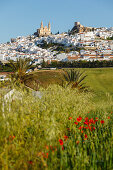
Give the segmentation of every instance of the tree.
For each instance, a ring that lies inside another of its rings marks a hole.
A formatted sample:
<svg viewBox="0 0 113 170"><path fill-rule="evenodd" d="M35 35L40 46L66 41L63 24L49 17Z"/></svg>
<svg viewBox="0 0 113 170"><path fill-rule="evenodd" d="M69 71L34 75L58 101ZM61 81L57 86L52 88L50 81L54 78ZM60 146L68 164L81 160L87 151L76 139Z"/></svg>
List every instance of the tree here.
<svg viewBox="0 0 113 170"><path fill-rule="evenodd" d="M84 87L85 83L82 83L84 79L85 79L87 75L83 75L83 72L77 71L79 70L71 69L66 71L64 72L66 73L63 73L64 80L68 83L66 84L71 86L71 88L78 88L80 90L86 90L87 88L85 85Z"/></svg>
<svg viewBox="0 0 113 170"><path fill-rule="evenodd" d="M46 63L44 59L43 60L42 65L41 63L42 68L45 68L46 67Z"/></svg>
<svg viewBox="0 0 113 170"><path fill-rule="evenodd" d="M31 59L26 59L28 58L24 59L21 58L17 59L17 62L15 62L11 60L8 62L10 62L9 65L12 69L13 73L14 72L11 76L11 80L12 79L16 81L19 81L20 83L24 83L26 79L26 75L27 75L26 71L31 68L32 64Z"/></svg>

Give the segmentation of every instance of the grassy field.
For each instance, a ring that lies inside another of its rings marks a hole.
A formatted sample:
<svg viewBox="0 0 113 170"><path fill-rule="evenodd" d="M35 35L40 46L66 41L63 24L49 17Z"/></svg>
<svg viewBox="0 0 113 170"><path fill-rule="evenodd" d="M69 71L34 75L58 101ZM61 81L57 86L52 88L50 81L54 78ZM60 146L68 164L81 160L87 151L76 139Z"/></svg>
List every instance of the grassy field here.
<svg viewBox="0 0 113 170"><path fill-rule="evenodd" d="M63 170L67 169L72 170L90 170L94 169L96 170L113 169L113 117L112 113L113 109L113 101L109 99L106 103L101 102L101 105L92 102L93 93L80 93L76 89L74 90L68 87L63 89L61 86L57 86L53 85L46 89L40 89L44 95L40 98L35 98L29 93L20 89L16 89L20 92L21 96L14 99L7 103L4 104L4 110L2 110L3 106L0 100L0 134L1 132L0 141L0 169L23 170L59 170L59 169Z"/></svg>
<svg viewBox="0 0 113 170"><path fill-rule="evenodd" d="M94 92L96 94L95 98L95 102L96 100L98 101L102 100L101 99L106 101L107 97L109 96L113 96L113 68L92 68L90 69L81 69L82 71L86 71L85 72L88 76L86 77L85 82Z"/></svg>
<svg viewBox="0 0 113 170"><path fill-rule="evenodd" d="M39 89L42 94L42 98L34 97L31 92L22 87L15 87L19 93L15 92L16 97L8 102L3 99L0 102L0 169L7 170L43 170L90 170L113 170L113 102L112 95L113 68L105 68L103 69L79 69L85 72L88 76L85 81L92 91L79 93L81 92L76 89L72 90L69 86L64 88L58 85L53 85L61 82L62 74L62 70L50 71L39 71L29 75L28 79L25 83L31 87ZM39 81L42 86L47 88L38 87Z"/></svg>
<svg viewBox="0 0 113 170"><path fill-rule="evenodd" d="M84 80L87 86L94 92L96 96L94 98L95 101L105 100L106 102L106 96L113 96L113 68L85 68L81 69L78 69L84 72L87 76L85 80ZM55 70L49 71L50 70L46 71L44 70L42 71L34 72L33 75L31 74L30 73L29 78L26 82L26 84L32 88L37 89L37 82L36 83L34 82L38 80L39 81L41 86L46 87L51 84L61 84L61 81L63 77L62 74L62 70L58 70L54 71ZM32 75L34 77L32 80Z"/></svg>

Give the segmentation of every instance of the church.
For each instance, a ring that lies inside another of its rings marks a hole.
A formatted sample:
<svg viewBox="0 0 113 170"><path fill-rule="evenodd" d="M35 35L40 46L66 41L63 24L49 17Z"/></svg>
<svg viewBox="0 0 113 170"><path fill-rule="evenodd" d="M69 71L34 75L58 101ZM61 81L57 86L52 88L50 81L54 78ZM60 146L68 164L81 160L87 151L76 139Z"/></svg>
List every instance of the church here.
<svg viewBox="0 0 113 170"><path fill-rule="evenodd" d="M37 28L37 32L34 34L38 36L38 37L45 36L49 36L51 33L51 26L49 21L48 26L49 27L45 26L44 28L43 23L44 22L41 22L41 26L38 30Z"/></svg>

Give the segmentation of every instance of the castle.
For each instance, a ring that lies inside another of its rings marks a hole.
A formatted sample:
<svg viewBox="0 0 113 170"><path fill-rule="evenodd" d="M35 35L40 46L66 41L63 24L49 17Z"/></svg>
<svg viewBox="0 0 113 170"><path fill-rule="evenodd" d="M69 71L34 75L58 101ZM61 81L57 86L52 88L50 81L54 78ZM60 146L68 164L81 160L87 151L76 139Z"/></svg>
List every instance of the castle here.
<svg viewBox="0 0 113 170"><path fill-rule="evenodd" d="M37 28L37 32L34 34L40 37L43 36L49 36L51 33L51 26L49 21L48 26L49 27L45 26L44 28L43 23L44 22L41 22L41 26L38 30Z"/></svg>
<svg viewBox="0 0 113 170"><path fill-rule="evenodd" d="M72 29L70 33L73 33L71 34L76 33L87 32L92 31L95 29L91 27L84 27L84 26L79 23L81 22L75 22L74 27Z"/></svg>

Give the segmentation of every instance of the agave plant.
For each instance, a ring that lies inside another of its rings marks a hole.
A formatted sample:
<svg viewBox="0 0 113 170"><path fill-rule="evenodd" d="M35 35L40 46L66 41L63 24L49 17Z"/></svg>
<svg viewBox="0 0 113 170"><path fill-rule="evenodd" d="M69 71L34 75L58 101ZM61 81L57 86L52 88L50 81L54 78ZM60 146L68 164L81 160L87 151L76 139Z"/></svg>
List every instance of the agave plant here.
<svg viewBox="0 0 113 170"><path fill-rule="evenodd" d="M16 62L15 62L11 60L10 61L10 66L12 69L14 73L14 74L11 75L11 77L14 81L15 78L15 81L20 81L18 82L24 83L24 82L26 78L26 72L32 65L31 60L29 59L24 59L20 58L16 60L18 61Z"/></svg>
<svg viewBox="0 0 113 170"><path fill-rule="evenodd" d="M83 74L85 73L78 71L80 70L71 69L70 70L66 70L65 73L63 73L64 80L68 83L66 84L71 86L71 88L78 88L80 90L86 90L87 89L87 85L86 87L84 82L83 84L83 80L88 76Z"/></svg>

